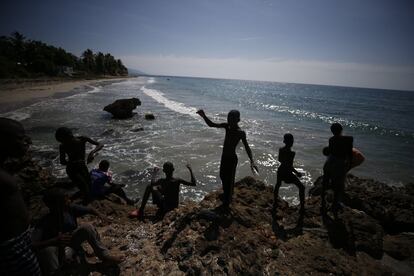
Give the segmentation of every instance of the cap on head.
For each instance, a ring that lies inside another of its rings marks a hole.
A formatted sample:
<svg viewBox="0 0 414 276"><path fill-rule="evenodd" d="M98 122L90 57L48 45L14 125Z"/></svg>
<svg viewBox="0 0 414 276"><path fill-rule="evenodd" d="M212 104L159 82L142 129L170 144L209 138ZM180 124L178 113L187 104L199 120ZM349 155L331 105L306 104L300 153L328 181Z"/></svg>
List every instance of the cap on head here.
<svg viewBox="0 0 414 276"><path fill-rule="evenodd" d="M335 135L337 135L341 134L341 133L343 129L342 125L339 123L333 123L330 128L332 133Z"/></svg>
<svg viewBox="0 0 414 276"><path fill-rule="evenodd" d="M229 124L237 124L240 120L240 112L237 110L231 110L228 114L227 120Z"/></svg>
<svg viewBox="0 0 414 276"><path fill-rule="evenodd" d="M103 171L107 171L108 170L110 165L109 161L105 160L101 160L103 161L100 161L99 165L99 169Z"/></svg>
<svg viewBox="0 0 414 276"><path fill-rule="evenodd" d="M166 174L171 173L175 170L174 169L173 163L169 162L165 162L163 165L163 170Z"/></svg>
<svg viewBox="0 0 414 276"><path fill-rule="evenodd" d="M289 133L287 133L284 135L283 142L284 143L287 145L293 145L294 139L293 135Z"/></svg>
<svg viewBox="0 0 414 276"><path fill-rule="evenodd" d="M69 128L63 127L61 127L56 130L55 135L56 140L62 143L63 142L69 138L73 137L73 133L72 132Z"/></svg>
<svg viewBox="0 0 414 276"><path fill-rule="evenodd" d="M0 118L0 153L2 157L12 157L10 156L18 157L23 156L27 151L31 142L30 137L26 136L25 131L21 123L15 120L7 118Z"/></svg>

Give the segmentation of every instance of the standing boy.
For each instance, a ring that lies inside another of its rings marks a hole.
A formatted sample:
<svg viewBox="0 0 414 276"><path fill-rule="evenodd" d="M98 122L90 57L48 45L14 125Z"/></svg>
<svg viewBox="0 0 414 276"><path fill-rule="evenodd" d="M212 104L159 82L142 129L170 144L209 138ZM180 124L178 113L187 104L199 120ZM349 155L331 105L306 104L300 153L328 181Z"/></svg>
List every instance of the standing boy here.
<svg viewBox="0 0 414 276"><path fill-rule="evenodd" d="M278 198L278 194L282 181L289 184L293 184L297 186L299 190L300 206L300 213L302 216L304 212L305 196L305 187L301 182L298 177L303 176L293 166L294 156L295 158L295 152L291 150L294 142L294 138L292 134L288 133L284 135L283 144L284 142L285 146L279 149L279 153L278 160L281 163L278 169L277 174L277 179L274 191L274 211L276 211Z"/></svg>
<svg viewBox="0 0 414 276"><path fill-rule="evenodd" d="M227 123L214 123L206 116L203 110L196 111L204 120L209 127L224 128L226 132L220 166L220 176L223 187L223 207L228 208L231 202L234 188L235 177L238 160L236 153L236 147L241 139L250 160L252 171L254 170L259 171L254 163L251 150L246 139L246 134L238 125L240 118L240 112L237 110L231 110L228 114Z"/></svg>
<svg viewBox="0 0 414 276"><path fill-rule="evenodd" d="M84 136L74 136L71 130L65 127L61 127L56 130L55 136L56 140L61 143L59 147L60 158L60 162L62 165L66 165L66 171L71 181L77 185L82 195L84 202L86 202L90 200L91 181L90 180L89 171L85 162L85 148L87 141L96 147L88 154L86 162L88 163L92 162L96 153L103 148L103 145L96 141ZM67 154L68 160L66 157Z"/></svg>
<svg viewBox="0 0 414 276"><path fill-rule="evenodd" d="M329 155L323 169L324 173L322 187L322 203L321 210L324 215L326 211L325 200L325 190L330 182L334 191L333 209L334 217L337 218L337 213L342 204L341 203L344 191L345 185L346 174L351 167L352 160L353 136L343 136L342 133L343 129L341 124L337 123L333 123L330 128L333 135L329 140L329 146L326 152Z"/></svg>

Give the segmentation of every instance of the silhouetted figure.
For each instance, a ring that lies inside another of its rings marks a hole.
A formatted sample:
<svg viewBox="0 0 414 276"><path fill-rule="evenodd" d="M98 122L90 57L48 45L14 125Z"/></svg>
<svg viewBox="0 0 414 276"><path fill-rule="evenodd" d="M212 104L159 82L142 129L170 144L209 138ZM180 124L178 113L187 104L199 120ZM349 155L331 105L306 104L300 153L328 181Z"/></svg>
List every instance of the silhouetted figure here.
<svg viewBox="0 0 414 276"><path fill-rule="evenodd" d="M334 192L334 196L332 210L336 219L337 217L337 213L340 208L345 186L346 173L348 172L351 167L353 150L353 136L343 136L342 133L343 129L340 123L335 123L331 125L331 131L333 135L329 140L329 145L328 149L324 149L324 154L328 154L328 156L323 169L324 173L322 185L322 191L321 198L322 202L321 211L323 215L326 214L326 210L325 193L328 186L332 186Z"/></svg>
<svg viewBox="0 0 414 276"><path fill-rule="evenodd" d="M4 162L9 158L15 158L22 157L27 151L31 143L30 139L25 133L23 126L17 121L5 118L0 118L0 217L0 275L40 275L40 268L36 257L32 250L32 245L29 228L30 218L16 179L4 170Z"/></svg>
<svg viewBox="0 0 414 276"><path fill-rule="evenodd" d="M61 143L59 148L60 156L60 162L62 165L66 165L66 170L67 174L73 183L78 186L82 195L84 202L90 201L90 194L91 184L89 171L85 162L85 147L87 142L96 146L87 156L87 163L92 162L96 153L103 148L103 145L96 141L84 136L80 136L76 137L73 135L71 130L65 127L59 127L55 134L56 140ZM68 156L68 159L65 157Z"/></svg>
<svg viewBox="0 0 414 276"><path fill-rule="evenodd" d="M179 200L180 186L181 184L189 186L196 186L196 180L193 174L191 166L187 163L187 167L190 173L191 178L190 182L184 180L180 178L173 178L174 167L171 162L167 162L163 164L163 171L166 177L155 181L155 177L159 169L156 167L154 168L151 183L146 187L141 205L138 212L138 219L143 220L145 207L150 195L152 196L153 203L157 205L158 208L157 217L162 217L168 212L178 207L179 205Z"/></svg>
<svg viewBox="0 0 414 276"><path fill-rule="evenodd" d="M237 125L240 120L240 112L236 110L231 110L228 114L227 123L214 123L206 116L203 110L196 111L205 121L209 127L224 128L226 132L220 166L220 176L223 187L223 207L228 208L231 202L234 189L235 176L238 160L236 152L236 147L241 139L251 162L251 168L254 173L259 171L253 160L252 153L247 141L245 132Z"/></svg>
<svg viewBox="0 0 414 276"><path fill-rule="evenodd" d="M92 198L97 199L102 198L111 193L115 194L125 200L127 204L132 205L136 203L137 201L128 198L123 189L124 186L120 184L116 184L112 182L112 175L108 170L110 165L107 160L102 160L99 164L99 168L91 170L90 174L91 180L91 194ZM104 186L107 182L110 186Z"/></svg>
<svg viewBox="0 0 414 276"><path fill-rule="evenodd" d="M47 192L42 200L49 209L49 213L42 218L38 224L33 234L33 243L38 252L38 257L44 275L54 275L62 264L75 256L84 261L84 252L81 246L83 242L88 242L92 248L96 256L106 263L119 263L123 259L119 256L111 255L108 249L104 246L100 240L99 234L93 226L89 224L78 225L77 218L87 214L92 214L97 216L106 221L106 217L93 208L72 204L69 197L64 190L58 189L54 189Z"/></svg>
<svg viewBox="0 0 414 276"><path fill-rule="evenodd" d="M301 182L298 177L303 175L293 167L294 156L295 158L295 152L291 150L294 142L294 138L292 134L288 133L284 135L283 144L284 142L285 146L279 149L278 161L281 163L278 169L277 174L277 179L274 191L274 211L278 210L277 209L278 195L282 182L293 184L297 186L299 190L300 206L300 212L303 216L305 204L305 187Z"/></svg>

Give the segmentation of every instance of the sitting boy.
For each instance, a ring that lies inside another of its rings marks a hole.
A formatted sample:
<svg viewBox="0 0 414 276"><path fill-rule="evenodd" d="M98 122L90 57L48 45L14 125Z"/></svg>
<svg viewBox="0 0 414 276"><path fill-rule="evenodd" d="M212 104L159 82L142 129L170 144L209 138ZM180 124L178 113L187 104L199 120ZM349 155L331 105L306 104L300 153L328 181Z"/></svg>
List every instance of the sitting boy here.
<svg viewBox="0 0 414 276"><path fill-rule="evenodd" d="M128 205L134 205L138 200L133 200L128 198L123 189L122 190L123 185L119 184L112 183L112 176L109 170L110 163L106 160L102 160L99 164L98 168L91 171L90 174L92 186L91 187L91 194L92 198L102 198L111 193L115 194L125 200ZM110 186L104 186L107 182Z"/></svg>
<svg viewBox="0 0 414 276"><path fill-rule="evenodd" d="M144 218L144 211L145 207L150 195L152 195L153 203L157 205L158 207L157 217L162 217L168 212L178 207L179 205L179 200L180 186L181 184L189 186L196 186L196 180L194 176L190 165L187 164L187 167L190 173L191 178L190 182L184 180L180 178L173 178L174 167L171 162L167 162L163 164L163 170L166 176L167 177L155 181L155 176L159 169L154 167L151 184L146 187L143 199L137 215L138 215L138 219L143 220Z"/></svg>
<svg viewBox="0 0 414 276"><path fill-rule="evenodd" d="M38 224L32 236L34 248L38 250L38 259L44 275L50 275L56 272L66 258L65 252L72 250L81 258L83 253L82 243L87 241L98 258L107 263L118 263L122 262L122 257L111 255L108 249L104 246L100 240L99 234L93 226L89 224L78 225L76 218L88 214L94 214L105 220L107 219L95 209L78 205L72 204L69 197L64 190L58 189L53 189L44 196L43 201L49 209L49 213L42 218Z"/></svg>

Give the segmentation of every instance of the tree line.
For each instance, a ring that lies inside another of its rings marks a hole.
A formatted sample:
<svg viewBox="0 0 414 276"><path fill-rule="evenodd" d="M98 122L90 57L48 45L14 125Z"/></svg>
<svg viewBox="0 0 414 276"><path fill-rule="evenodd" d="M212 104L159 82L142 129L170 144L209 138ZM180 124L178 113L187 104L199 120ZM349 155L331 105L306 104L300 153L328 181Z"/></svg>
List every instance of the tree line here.
<svg viewBox="0 0 414 276"><path fill-rule="evenodd" d="M79 58L71 53L67 52L62 48L49 45L40 41L26 39L20 32L15 32L8 36L0 36L0 78L15 78L52 77L64 76L81 77L110 75L111 76L123 76L128 74L128 71L120 59L115 59L115 57L108 53L105 54L101 52L95 53L89 49L85 50Z"/></svg>

